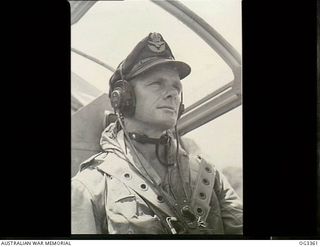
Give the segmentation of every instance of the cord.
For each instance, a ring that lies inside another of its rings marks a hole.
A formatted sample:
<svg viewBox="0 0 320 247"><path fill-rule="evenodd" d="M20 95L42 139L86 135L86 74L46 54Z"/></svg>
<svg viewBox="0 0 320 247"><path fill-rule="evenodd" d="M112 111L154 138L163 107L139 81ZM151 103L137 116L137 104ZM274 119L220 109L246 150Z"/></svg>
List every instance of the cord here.
<svg viewBox="0 0 320 247"><path fill-rule="evenodd" d="M142 170L147 177L146 176L144 176L146 180L148 176L152 183L156 185L155 181L152 178L148 173L144 166L143 166L138 154L137 151L132 143L128 134L124 126L124 123L122 121L123 118L121 113L117 112L115 113L118 115L118 119L119 123L123 130L125 137L128 141L128 143L131 149L138 161L138 164L137 164L141 170ZM125 140L124 142L126 143ZM130 165L130 162L129 163Z"/></svg>
<svg viewBox="0 0 320 247"><path fill-rule="evenodd" d="M180 177L182 181L182 185L184 193L188 201L189 201L190 198L189 197L187 192L185 183L184 182L181 170L181 167L179 159L179 147L180 145L178 132L177 127L177 123L174 128L175 128L176 144L176 160L178 171L180 175Z"/></svg>

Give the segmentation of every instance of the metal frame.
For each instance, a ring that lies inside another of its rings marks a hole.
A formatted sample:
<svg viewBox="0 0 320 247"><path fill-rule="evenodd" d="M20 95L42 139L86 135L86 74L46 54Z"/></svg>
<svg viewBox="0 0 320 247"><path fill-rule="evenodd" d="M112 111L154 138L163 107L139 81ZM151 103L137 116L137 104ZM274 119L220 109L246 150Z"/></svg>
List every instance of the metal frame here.
<svg viewBox="0 0 320 247"><path fill-rule="evenodd" d="M199 35L206 43L218 53L231 68L235 74L237 67L239 67L241 63L241 59L238 53L218 32L206 22L196 14L184 5L178 1L177 1L150 0L154 3L165 10L169 13L174 16L186 25L193 31Z"/></svg>
<svg viewBox="0 0 320 247"><path fill-rule="evenodd" d="M115 69L111 66L94 57L83 52L77 49L73 48L71 48L71 51L90 60L94 62L111 71L111 72L115 72Z"/></svg>
<svg viewBox="0 0 320 247"><path fill-rule="evenodd" d="M181 136L193 130L231 110L240 105L242 101L241 86L241 57L237 51L212 27L196 14L181 3L177 1L151 0L151 1L171 14L181 21L197 34L213 49L218 53L221 57L231 68L234 76L234 80L186 108L185 112L178 123L178 129ZM97 1L83 1L81 6L81 2L77 2L71 9L72 19L72 24L79 20ZM86 57L94 61L108 69L113 68L94 58L77 50L77 53ZM76 51L73 47L73 51L76 52Z"/></svg>
<svg viewBox="0 0 320 247"><path fill-rule="evenodd" d="M83 16L97 1L69 1L71 10L71 25L72 25L78 22Z"/></svg>

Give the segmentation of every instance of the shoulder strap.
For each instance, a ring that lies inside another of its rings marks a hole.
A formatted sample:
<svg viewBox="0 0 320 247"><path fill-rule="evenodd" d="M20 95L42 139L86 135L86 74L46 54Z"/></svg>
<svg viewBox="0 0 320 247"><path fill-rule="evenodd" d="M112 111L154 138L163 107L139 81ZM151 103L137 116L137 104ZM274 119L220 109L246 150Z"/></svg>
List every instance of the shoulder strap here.
<svg viewBox="0 0 320 247"><path fill-rule="evenodd" d="M80 172L85 169L92 165L95 161L99 161L100 160L99 158L100 156L104 156L108 154L101 152L98 153L93 155L86 160L81 163L79 167L79 170Z"/></svg>
<svg viewBox="0 0 320 247"><path fill-rule="evenodd" d="M147 181L136 171L131 168L127 161L122 159L114 153L108 153L108 155L104 157L104 161L96 167L96 168L110 176L115 177L136 193L168 216L174 216L173 212L160 196L160 194L157 190L154 185ZM210 210L210 202L212 194L215 174L215 170L204 160L199 155L197 161L199 165L198 171L191 176L197 176L191 199L191 207L196 214L205 222Z"/></svg>
<svg viewBox="0 0 320 247"><path fill-rule="evenodd" d="M191 200L191 206L194 211L204 222L208 216L210 209L210 203L213 191L214 180L215 176L215 169L208 163L201 156L197 155L200 151L199 146L190 138L185 137L181 139L181 145L189 154L190 159L189 164L191 180L192 193Z"/></svg>
<svg viewBox="0 0 320 247"><path fill-rule="evenodd" d="M215 175L215 169L202 158L198 155L196 161L199 164L197 172L191 172L192 179L195 183L191 199L191 206L196 214L200 216L201 220L206 221L208 215L211 208L209 204L210 204L211 199L213 191L213 187Z"/></svg>

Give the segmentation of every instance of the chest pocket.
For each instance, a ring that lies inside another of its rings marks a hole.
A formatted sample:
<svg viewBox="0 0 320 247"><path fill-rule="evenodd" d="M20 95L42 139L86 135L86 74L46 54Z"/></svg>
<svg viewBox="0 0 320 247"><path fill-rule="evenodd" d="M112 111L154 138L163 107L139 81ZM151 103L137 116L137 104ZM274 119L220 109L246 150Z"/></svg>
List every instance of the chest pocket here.
<svg viewBox="0 0 320 247"><path fill-rule="evenodd" d="M158 217L155 215L153 213L148 206L141 197L128 187L121 181L114 177L107 177L107 190L105 206L106 211L107 219L108 230L109 234L160 234L165 233Z"/></svg>

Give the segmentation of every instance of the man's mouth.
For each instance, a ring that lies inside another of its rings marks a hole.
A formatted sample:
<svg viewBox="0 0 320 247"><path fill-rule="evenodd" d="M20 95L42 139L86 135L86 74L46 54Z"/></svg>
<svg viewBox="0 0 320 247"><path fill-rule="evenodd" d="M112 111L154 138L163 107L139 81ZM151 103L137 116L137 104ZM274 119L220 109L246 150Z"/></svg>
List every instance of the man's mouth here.
<svg viewBox="0 0 320 247"><path fill-rule="evenodd" d="M175 107L171 106L161 106L156 108L161 109L166 109L176 112L176 111Z"/></svg>

